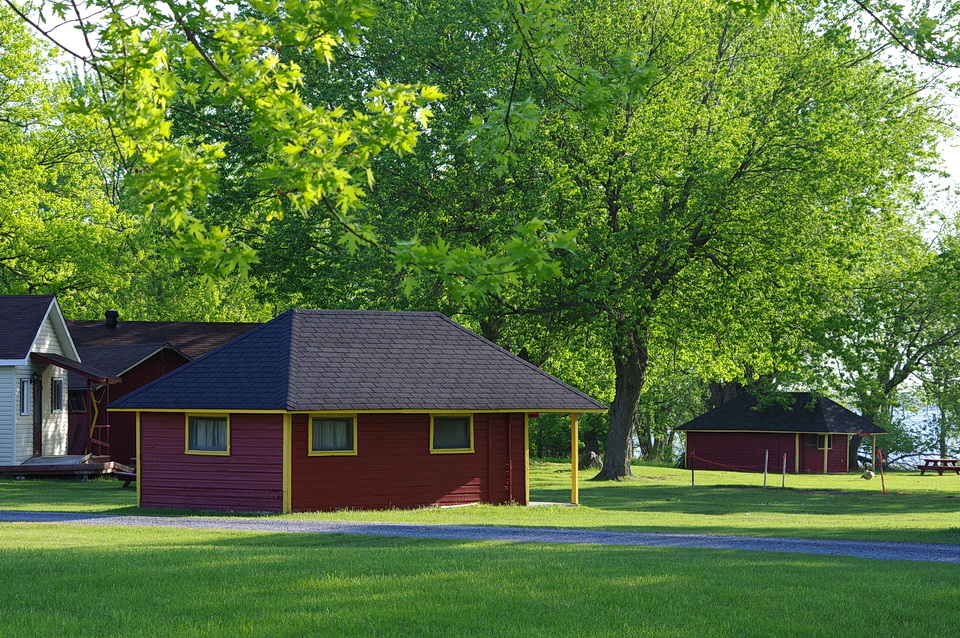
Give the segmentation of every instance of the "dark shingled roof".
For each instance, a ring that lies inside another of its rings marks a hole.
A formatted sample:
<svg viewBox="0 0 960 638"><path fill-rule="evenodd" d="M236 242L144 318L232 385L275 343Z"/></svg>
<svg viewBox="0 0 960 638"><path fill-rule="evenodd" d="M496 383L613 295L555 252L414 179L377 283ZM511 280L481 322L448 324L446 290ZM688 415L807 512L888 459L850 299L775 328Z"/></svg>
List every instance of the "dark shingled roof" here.
<svg viewBox="0 0 960 638"><path fill-rule="evenodd" d="M30 348L54 299L54 295L5 295L0 298L0 359L11 360L24 360L30 355Z"/></svg>
<svg viewBox="0 0 960 638"><path fill-rule="evenodd" d="M168 343L192 360L222 345L261 324L255 323L203 322L119 321L117 328L109 328L103 320L67 320L67 324L75 344L82 358L86 360L90 348L108 346Z"/></svg>
<svg viewBox="0 0 960 638"><path fill-rule="evenodd" d="M837 403L825 397L817 397L805 392L789 393L794 401L789 409L779 404L770 405L762 409L754 409L758 404L757 398L749 394L744 394L676 428L685 431L745 431L855 434L859 433L882 434L886 431Z"/></svg>
<svg viewBox="0 0 960 638"><path fill-rule="evenodd" d="M86 347L82 351L83 362L101 370L113 377L118 377L134 366L161 350L168 349L179 354L186 360L191 359L170 344L161 342L151 342L141 343ZM86 387L86 379L80 375L71 373L68 384L70 389L81 389Z"/></svg>
<svg viewBox="0 0 960 638"><path fill-rule="evenodd" d="M110 409L185 409L314 411L337 410L529 410L602 411L606 406L437 313L409 312L292 310L250 331L226 345L113 402Z"/></svg>

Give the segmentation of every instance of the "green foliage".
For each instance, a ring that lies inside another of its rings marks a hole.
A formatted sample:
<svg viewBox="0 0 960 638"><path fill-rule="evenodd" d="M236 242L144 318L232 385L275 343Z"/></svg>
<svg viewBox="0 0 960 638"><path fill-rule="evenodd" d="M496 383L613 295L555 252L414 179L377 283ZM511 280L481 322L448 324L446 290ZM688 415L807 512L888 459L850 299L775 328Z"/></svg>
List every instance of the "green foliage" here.
<svg viewBox="0 0 960 638"><path fill-rule="evenodd" d="M201 135L175 136L170 112L203 102L238 109L247 125L245 133L267 160L256 167L260 193L274 202L270 216L281 216L283 204L302 212L322 207L350 232L358 230L351 217L369 181L371 160L385 148L407 153L432 114L426 104L443 96L435 88L379 82L364 93L361 109L307 104L301 93L303 77L300 66L281 57L286 49L305 49L327 64L332 64L335 51L346 44L355 44L372 17L372 7L362 0L333 4L305 1L235 3L216 8L194 3L111 2L87 2L94 19L80 18L79 28L98 42L95 50L73 53L89 67L102 86L101 100L87 102L87 111L101 113L112 125L120 150L140 163L130 177L145 210L174 234L175 255L196 258L204 276L245 273L254 256L250 246L231 237L227 228L203 224L199 216L212 194L231 139L214 125ZM67 3L53 2L34 6L41 17L63 20L74 8Z"/></svg>
<svg viewBox="0 0 960 638"><path fill-rule="evenodd" d="M823 378L833 371L838 377L835 383L847 394L853 397L863 414L883 427L903 428L891 418L899 402L901 385L916 375L929 376L928 391L944 383L942 364L946 363L960 333L956 308L960 304L955 283L960 275L960 262L948 243L935 250L910 231L891 229L885 240L883 257L860 272L852 290L832 302L833 310L816 329L815 335L822 351L830 358L818 372ZM903 433L896 451L909 452L913 443L907 433Z"/></svg>
<svg viewBox="0 0 960 638"><path fill-rule="evenodd" d="M851 22L857 19L874 33L874 38L883 47L893 45L922 62L945 68L957 68L960 64L960 41L956 35L960 24L960 10L955 3L948 0L905 3L888 0L865 2L858 0L821 0L813 2L805 2L790 0L714 0L717 7L762 20L779 11L787 11L802 7L812 7L829 15L836 13L844 16Z"/></svg>
<svg viewBox="0 0 960 638"><path fill-rule="evenodd" d="M117 212L110 199L110 160L105 148L105 131L97 118L68 111L66 105L79 89L73 81L43 76L52 56L38 44L8 9L0 10L0 186L0 291L6 294L60 294L82 296L92 289L119 287L122 246L130 234L131 218Z"/></svg>

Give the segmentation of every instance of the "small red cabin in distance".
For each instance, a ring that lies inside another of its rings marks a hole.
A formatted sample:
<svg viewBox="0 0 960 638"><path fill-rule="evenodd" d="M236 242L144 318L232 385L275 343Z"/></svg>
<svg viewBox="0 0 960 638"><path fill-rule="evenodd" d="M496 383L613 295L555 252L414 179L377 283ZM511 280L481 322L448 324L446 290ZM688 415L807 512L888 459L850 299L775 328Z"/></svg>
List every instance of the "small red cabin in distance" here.
<svg viewBox="0 0 960 638"><path fill-rule="evenodd" d="M607 411L604 405L437 313L292 310L111 404L111 413L133 412L138 422L138 498L140 506L253 511L299 511L488 503L528 503L528 417L533 412L586 413Z"/></svg>
<svg viewBox="0 0 960 638"><path fill-rule="evenodd" d="M713 470L763 471L766 458L770 472L781 469L785 458L787 471L794 473L839 473L855 469L848 466L849 446L862 436L882 434L887 432L830 399L802 392L785 393L762 407L755 396L744 393L675 429L686 432L685 452L688 468L691 461L696 469Z"/></svg>

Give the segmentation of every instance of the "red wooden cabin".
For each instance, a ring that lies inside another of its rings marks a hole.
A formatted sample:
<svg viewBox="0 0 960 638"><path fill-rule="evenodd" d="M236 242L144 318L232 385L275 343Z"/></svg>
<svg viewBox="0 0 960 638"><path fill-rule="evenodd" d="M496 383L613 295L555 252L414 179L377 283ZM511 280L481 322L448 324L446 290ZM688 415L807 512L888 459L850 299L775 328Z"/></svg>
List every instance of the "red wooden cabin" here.
<svg viewBox="0 0 960 638"><path fill-rule="evenodd" d="M886 433L882 429L832 400L807 393L797 392L784 394L785 401L775 401L761 408L756 397L745 393L675 429L686 432L686 458L696 469L730 470L762 472L767 459L769 471L781 471L785 457L787 471L793 473L837 473L857 469L848 467L849 445L860 442L860 437Z"/></svg>
<svg viewBox="0 0 960 638"><path fill-rule="evenodd" d="M606 411L602 404L437 313L291 310L211 353L112 403L110 413L133 412L138 420L138 498L141 506L244 511L297 511L484 503L528 503L528 414L546 412L585 413Z"/></svg>
<svg viewBox="0 0 960 638"><path fill-rule="evenodd" d="M123 464L131 464L136 455L136 436L135 415L131 413L107 414L106 407L111 401L116 400L240 335L259 324L254 323L119 321L117 311L107 311L105 321L71 320L66 322L73 340L83 360L121 380L116 384L91 384L78 374L70 374L68 399L69 421L68 441L70 454L82 454L89 452L106 455Z"/></svg>

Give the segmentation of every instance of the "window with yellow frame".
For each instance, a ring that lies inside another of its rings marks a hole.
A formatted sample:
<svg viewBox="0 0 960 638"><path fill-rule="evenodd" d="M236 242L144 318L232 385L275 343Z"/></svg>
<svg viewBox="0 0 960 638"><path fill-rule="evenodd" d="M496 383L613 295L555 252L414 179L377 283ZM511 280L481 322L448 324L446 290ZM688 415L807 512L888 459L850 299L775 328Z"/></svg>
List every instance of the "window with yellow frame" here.
<svg viewBox="0 0 960 638"><path fill-rule="evenodd" d="M308 456L336 456L357 455L357 420L355 415L323 415L323 416L310 416L309 441L309 447Z"/></svg>
<svg viewBox="0 0 960 638"><path fill-rule="evenodd" d="M230 454L230 422L229 415L193 415L187 414L185 423L186 435L186 454L217 455L225 456Z"/></svg>
<svg viewBox="0 0 960 638"><path fill-rule="evenodd" d="M814 434L806 434L805 446L811 448L815 447L820 450L827 450L832 449L833 446L832 435Z"/></svg>
<svg viewBox="0 0 960 638"><path fill-rule="evenodd" d="M473 415L431 415L430 442L430 453L438 454L473 453L474 449Z"/></svg>

